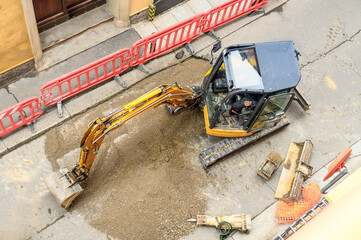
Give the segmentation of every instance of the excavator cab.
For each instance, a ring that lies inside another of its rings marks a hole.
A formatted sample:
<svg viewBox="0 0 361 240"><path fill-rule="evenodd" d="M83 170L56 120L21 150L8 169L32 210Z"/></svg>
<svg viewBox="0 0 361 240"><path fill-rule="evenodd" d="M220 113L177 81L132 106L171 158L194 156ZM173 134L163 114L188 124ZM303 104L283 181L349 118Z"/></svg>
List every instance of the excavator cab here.
<svg viewBox="0 0 361 240"><path fill-rule="evenodd" d="M201 90L203 94L204 104L204 115L207 134L225 137L239 137L251 135L253 133L266 128L271 128L281 121L292 100L299 100L300 96L296 88L301 76L298 64L298 53L295 49L292 41L284 41L280 42L276 42L242 45L236 45L225 48L215 62L212 69L207 73L202 83ZM307 103L304 103L303 108L307 108Z"/></svg>

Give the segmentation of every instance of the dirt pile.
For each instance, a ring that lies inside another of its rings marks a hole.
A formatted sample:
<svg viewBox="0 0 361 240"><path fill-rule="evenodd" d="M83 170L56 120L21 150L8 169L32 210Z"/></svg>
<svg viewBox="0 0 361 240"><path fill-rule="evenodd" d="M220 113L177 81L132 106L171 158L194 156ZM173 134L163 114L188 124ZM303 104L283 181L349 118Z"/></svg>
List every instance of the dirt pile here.
<svg viewBox="0 0 361 240"><path fill-rule="evenodd" d="M198 158L200 148L197 142L197 136L204 133L203 115L198 109L184 112L176 116L170 116L163 106L146 112L128 122L123 126L109 135L105 140L90 172L90 177L85 183L85 192L74 202L73 209L79 211L86 216L93 226L104 232L120 239L177 239L189 233L194 229L194 225L187 223L186 220L198 214L203 214L206 209L206 200L202 193L202 189L206 186L206 177ZM177 81L180 85L190 85L201 81L205 72L211 67L208 63L201 60L191 59L181 64L151 76L110 101L100 105L83 115L76 117L73 121L53 130L47 134L46 153L56 169L56 160L77 148L88 123L94 119L131 101L157 86Z"/></svg>

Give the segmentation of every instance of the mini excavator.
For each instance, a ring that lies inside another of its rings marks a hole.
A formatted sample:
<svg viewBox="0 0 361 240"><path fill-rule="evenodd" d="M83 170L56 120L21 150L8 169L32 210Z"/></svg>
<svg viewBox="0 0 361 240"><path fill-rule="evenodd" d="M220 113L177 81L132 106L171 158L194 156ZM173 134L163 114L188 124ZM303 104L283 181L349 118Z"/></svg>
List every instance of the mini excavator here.
<svg viewBox="0 0 361 240"><path fill-rule="evenodd" d="M289 124L284 115L293 100L297 101L304 110L308 110L310 106L296 87L300 80L300 70L298 64L298 58L299 54L295 49L292 41L282 41L280 42L273 42L230 46L224 49L205 76L201 84L197 86L182 87L176 83L163 85L154 89L110 114L95 120L88 127L80 143L81 153L77 165L70 171L66 169L61 169L47 177L46 183L55 198L67 209L71 203L83 190L79 183L88 177L90 169L106 135L120 127L126 122L140 114L150 109L165 105L172 114L176 114L182 111L199 106L203 109L205 125L207 134L226 138L218 143L202 151L199 157L205 169L225 156L276 131ZM220 41L213 46L211 53L213 62L213 53L221 48Z"/></svg>

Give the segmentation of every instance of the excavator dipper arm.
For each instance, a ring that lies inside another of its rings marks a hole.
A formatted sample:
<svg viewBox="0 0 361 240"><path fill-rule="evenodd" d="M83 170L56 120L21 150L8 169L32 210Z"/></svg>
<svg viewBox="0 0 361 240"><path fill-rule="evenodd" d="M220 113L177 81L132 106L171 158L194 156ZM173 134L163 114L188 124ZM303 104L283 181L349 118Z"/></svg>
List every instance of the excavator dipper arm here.
<svg viewBox="0 0 361 240"><path fill-rule="evenodd" d="M196 105L201 95L197 90L188 87L182 88L176 83L169 85L163 85L151 91L131 102L125 105L116 111L106 116L97 119L89 125L81 141L80 147L81 147L80 159L77 165L70 172L66 169L62 169L57 172L52 173L46 180L47 185L54 196L61 204L64 208L68 208L71 203L83 190L79 184L79 182L87 178L90 169L100 148L105 136L112 131L120 127L126 122L149 109L158 107L159 105L164 104L176 109L183 108L189 108Z"/></svg>

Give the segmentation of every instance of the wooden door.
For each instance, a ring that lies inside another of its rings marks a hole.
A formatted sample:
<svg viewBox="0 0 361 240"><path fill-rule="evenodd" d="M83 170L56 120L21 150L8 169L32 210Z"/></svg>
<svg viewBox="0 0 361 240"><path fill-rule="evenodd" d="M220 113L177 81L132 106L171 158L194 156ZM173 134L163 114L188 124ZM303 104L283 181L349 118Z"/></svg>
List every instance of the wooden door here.
<svg viewBox="0 0 361 240"><path fill-rule="evenodd" d="M33 0L34 9L38 27L40 32L50 28L63 22L71 18L79 15L94 8L106 3L106 0Z"/></svg>
<svg viewBox="0 0 361 240"><path fill-rule="evenodd" d="M34 9L38 27L55 20L58 19L65 19L65 20L69 18L67 11L66 6L64 5L62 0L33 0Z"/></svg>

